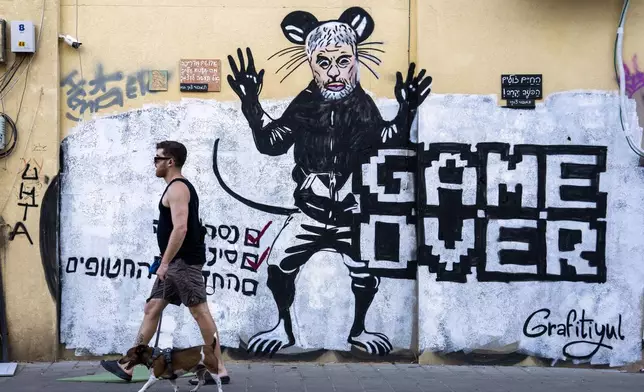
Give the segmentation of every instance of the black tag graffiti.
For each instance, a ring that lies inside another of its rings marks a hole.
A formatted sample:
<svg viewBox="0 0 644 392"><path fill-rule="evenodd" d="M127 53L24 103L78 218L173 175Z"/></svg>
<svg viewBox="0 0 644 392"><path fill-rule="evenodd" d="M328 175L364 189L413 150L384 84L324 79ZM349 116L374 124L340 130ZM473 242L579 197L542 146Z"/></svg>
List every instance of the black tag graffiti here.
<svg viewBox="0 0 644 392"><path fill-rule="evenodd" d="M33 167L33 172L30 174L31 165L27 162L21 176L22 181L20 185L20 189L17 206L25 208L24 209L22 220L16 223L9 235L9 240L13 241L17 235L22 235L26 236L30 244L33 245L33 241L24 222L27 220L29 208L36 208L40 206L36 202L36 192L35 187L27 188L24 181L38 181L39 177L37 167Z"/></svg>
<svg viewBox="0 0 644 392"><path fill-rule="evenodd" d="M24 183L20 183L20 200L23 201L17 204L17 205L24 208L23 221L27 221L27 216L28 208L39 207L35 200L35 188L32 187L29 191L25 190ZM28 197L27 201L24 200Z"/></svg>
<svg viewBox="0 0 644 392"><path fill-rule="evenodd" d="M523 327L523 335L529 338L551 337L555 335L577 340L569 342L563 346L562 352L565 357L570 359L583 360L591 358L602 348L612 350L613 346L609 344L612 339L617 339L624 341L625 337L622 333L622 314L618 315L617 326L610 323L597 323L594 319L586 317L586 310L582 309L579 320L577 310L569 310L565 322L559 323L547 321L552 313L548 308L542 308L532 313L526 320Z"/></svg>

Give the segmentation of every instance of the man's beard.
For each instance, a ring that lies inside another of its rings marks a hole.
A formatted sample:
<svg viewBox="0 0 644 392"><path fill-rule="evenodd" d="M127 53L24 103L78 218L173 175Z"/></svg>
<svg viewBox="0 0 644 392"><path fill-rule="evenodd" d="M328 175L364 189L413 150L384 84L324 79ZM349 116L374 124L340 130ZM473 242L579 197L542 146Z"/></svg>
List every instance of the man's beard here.
<svg viewBox="0 0 644 392"><path fill-rule="evenodd" d="M355 88L355 84L350 82L346 80L339 80L336 82L343 82L345 87L340 91L333 91L328 89L318 81L317 83L322 95L325 100L336 100L341 99L349 95Z"/></svg>

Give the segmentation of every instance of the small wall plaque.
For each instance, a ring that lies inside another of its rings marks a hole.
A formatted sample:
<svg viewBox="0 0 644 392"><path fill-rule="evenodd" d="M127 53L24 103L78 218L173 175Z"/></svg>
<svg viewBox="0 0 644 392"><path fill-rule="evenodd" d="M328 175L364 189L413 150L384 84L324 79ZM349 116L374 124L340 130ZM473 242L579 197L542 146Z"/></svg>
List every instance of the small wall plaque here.
<svg viewBox="0 0 644 392"><path fill-rule="evenodd" d="M507 107L510 108L535 109L536 106L535 101L536 100L530 99L508 99L507 102Z"/></svg>
<svg viewBox="0 0 644 392"><path fill-rule="evenodd" d="M153 70L149 72L149 82L148 89L151 91L168 91L168 71L162 70Z"/></svg>
<svg viewBox="0 0 644 392"><path fill-rule="evenodd" d="M221 62L217 59L180 59L180 91L185 92L219 92L221 88L221 74L220 76Z"/></svg>
<svg viewBox="0 0 644 392"><path fill-rule="evenodd" d="M502 99L507 100L507 108L526 109L535 109L535 100L539 100L543 98L543 90L542 86L543 78L542 74L503 74L501 78Z"/></svg>

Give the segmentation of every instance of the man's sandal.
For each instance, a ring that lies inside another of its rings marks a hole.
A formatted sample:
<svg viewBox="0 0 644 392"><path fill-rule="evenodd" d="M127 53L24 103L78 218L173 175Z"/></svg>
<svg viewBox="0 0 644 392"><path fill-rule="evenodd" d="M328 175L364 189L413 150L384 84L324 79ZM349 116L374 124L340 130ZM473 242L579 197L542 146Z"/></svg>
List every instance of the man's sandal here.
<svg viewBox="0 0 644 392"><path fill-rule="evenodd" d="M102 360L100 363L103 368L109 372L127 382L131 382L132 376L124 372L116 360L112 361L108 361Z"/></svg>

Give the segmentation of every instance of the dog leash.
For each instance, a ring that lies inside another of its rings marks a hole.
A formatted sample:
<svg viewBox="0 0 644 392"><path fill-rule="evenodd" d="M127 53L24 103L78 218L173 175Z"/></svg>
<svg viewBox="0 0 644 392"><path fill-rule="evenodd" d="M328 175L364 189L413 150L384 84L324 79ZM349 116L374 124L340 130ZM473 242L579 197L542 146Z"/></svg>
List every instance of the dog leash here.
<svg viewBox="0 0 644 392"><path fill-rule="evenodd" d="M157 329L155 345L154 348L157 349L158 349L158 344L160 336L160 330L162 322L163 311L162 309L159 320ZM163 285L163 292L162 299L166 298L165 297L165 291L166 287L167 275L165 280L164 278Z"/></svg>
<svg viewBox="0 0 644 392"><path fill-rule="evenodd" d="M157 357L162 355L165 359L167 368L169 369L169 373L173 375L169 378L172 380L176 379L177 375L174 374L172 364L172 348L163 349L163 350L159 348L158 344L160 336L160 330L162 323L163 309L160 314L157 330L156 334L157 334L154 348L153 349L153 358L157 358ZM162 299L165 299L166 284L167 280L167 275L163 282L163 292Z"/></svg>

